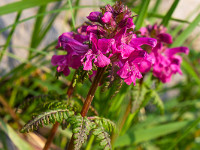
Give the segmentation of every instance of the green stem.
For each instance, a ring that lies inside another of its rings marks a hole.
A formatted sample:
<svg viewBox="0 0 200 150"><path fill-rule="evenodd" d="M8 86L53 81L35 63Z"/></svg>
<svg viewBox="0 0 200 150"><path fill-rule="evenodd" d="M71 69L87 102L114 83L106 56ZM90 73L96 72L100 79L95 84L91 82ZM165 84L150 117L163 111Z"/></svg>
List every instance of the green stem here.
<svg viewBox="0 0 200 150"><path fill-rule="evenodd" d="M92 144L94 140L94 135L91 135L90 139L89 140L85 149L86 150L91 150Z"/></svg>

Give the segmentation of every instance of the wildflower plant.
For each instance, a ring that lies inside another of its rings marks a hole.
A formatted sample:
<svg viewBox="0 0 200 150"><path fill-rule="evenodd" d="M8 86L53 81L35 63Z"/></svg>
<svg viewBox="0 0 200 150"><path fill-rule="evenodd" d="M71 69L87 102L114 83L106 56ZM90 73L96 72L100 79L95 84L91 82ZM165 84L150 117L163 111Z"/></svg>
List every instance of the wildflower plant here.
<svg viewBox="0 0 200 150"><path fill-rule="evenodd" d="M56 47L57 51L60 50L64 52L64 55L53 55L51 59L51 64L57 68L57 76L63 75L68 76L74 71L74 75L66 95L60 95L56 93L50 93L45 97L36 97L37 101L36 103L40 104L37 109L38 113L34 114L33 119L28 122L21 130L21 132L28 132L38 128L38 127L50 124L54 124L52 131L47 141L44 149L48 149L51 143L58 126L62 125L63 129L69 128L69 123L73 134L68 146L69 150L75 149L76 150L80 149L87 140L89 136L96 136L97 141L106 149L112 149L113 145L119 132L127 132L121 127L131 125L127 122L123 121L118 125L120 129L116 129L115 123L109 119L101 116L91 104L98 88L107 89L109 94L104 94L107 96L106 101L114 97L120 90L114 89L123 86L130 100L123 119L127 119L127 113L132 112L134 116L152 99L154 104L163 112L163 103L156 91L152 87L153 79L165 83L170 82L172 75L177 73L182 74L180 67L182 59L177 53L181 53L188 54L190 50L186 47L177 47L171 48L170 46L173 42L172 37L164 26L155 24L143 27L138 31L135 30L134 18L138 16L133 16L130 10L120 2L116 2L113 6L109 5L102 7L100 11L91 12L87 17L88 21L84 23L74 32L66 32L59 36ZM80 82L91 81L92 83L85 99L77 92L75 88ZM21 108L30 105L29 102L22 104ZM80 99L84 102L83 106L76 100ZM148 78L146 84L144 81L144 76ZM87 115L89 110L92 111ZM152 78L152 74L156 78Z"/></svg>

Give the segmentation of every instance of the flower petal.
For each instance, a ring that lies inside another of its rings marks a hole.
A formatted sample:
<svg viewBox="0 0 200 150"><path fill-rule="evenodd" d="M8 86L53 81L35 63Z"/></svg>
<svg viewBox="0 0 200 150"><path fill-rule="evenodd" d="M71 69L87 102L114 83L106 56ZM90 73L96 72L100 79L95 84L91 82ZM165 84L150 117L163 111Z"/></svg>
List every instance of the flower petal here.
<svg viewBox="0 0 200 150"><path fill-rule="evenodd" d="M155 47L157 43L157 40L153 38L133 38L130 43L131 46L138 48L140 48L140 46L145 45L149 45L153 47Z"/></svg>
<svg viewBox="0 0 200 150"><path fill-rule="evenodd" d="M100 53L95 62L94 63L99 67L104 67L110 64L110 59L106 57L106 56L101 53Z"/></svg>
<svg viewBox="0 0 200 150"><path fill-rule="evenodd" d="M103 23L110 23L112 17L112 13L110 12L106 12L102 18L101 19Z"/></svg>
<svg viewBox="0 0 200 150"><path fill-rule="evenodd" d="M70 69L67 67L65 67L63 71L63 73L66 77L67 76L70 74Z"/></svg>
<svg viewBox="0 0 200 150"><path fill-rule="evenodd" d="M66 59L66 55L53 55L51 59L51 64L54 66L58 65Z"/></svg>
<svg viewBox="0 0 200 150"><path fill-rule="evenodd" d="M179 53L183 53L188 54L189 53L189 49L186 47L176 47L174 48L170 48L165 51L165 55L168 57L172 57L174 54Z"/></svg>
<svg viewBox="0 0 200 150"><path fill-rule="evenodd" d="M138 66L140 72L145 73L149 72L151 68L151 64L152 66L151 62L147 61L148 60L143 60L143 62L142 60Z"/></svg>
<svg viewBox="0 0 200 150"><path fill-rule="evenodd" d="M110 52L111 47L114 43L114 39L109 39L101 38L103 39L99 39L98 42L98 49L104 54L108 53L109 52Z"/></svg>

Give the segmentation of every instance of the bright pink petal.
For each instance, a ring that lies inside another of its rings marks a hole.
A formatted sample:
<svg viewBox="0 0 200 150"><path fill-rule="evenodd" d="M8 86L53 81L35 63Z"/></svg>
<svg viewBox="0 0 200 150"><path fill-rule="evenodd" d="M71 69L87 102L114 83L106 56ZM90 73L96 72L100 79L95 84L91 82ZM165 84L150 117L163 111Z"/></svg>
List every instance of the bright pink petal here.
<svg viewBox="0 0 200 150"><path fill-rule="evenodd" d="M98 57L97 55L97 58L95 62L94 63L99 67L104 67L110 64L110 59L105 56L101 53Z"/></svg>
<svg viewBox="0 0 200 150"><path fill-rule="evenodd" d="M189 49L186 47L176 47L174 48L170 48L165 51L165 55L168 57L172 57L174 54L179 53L183 53L188 54L189 53Z"/></svg>
<svg viewBox="0 0 200 150"><path fill-rule="evenodd" d="M157 43L157 40L153 38L133 38L130 43L131 46L138 48L140 48L140 46L145 45L149 45L153 47L155 47Z"/></svg>
<svg viewBox="0 0 200 150"><path fill-rule="evenodd" d="M103 23L109 23L110 22L112 17L112 13L110 12L106 12L102 18L101 18Z"/></svg>
<svg viewBox="0 0 200 150"><path fill-rule="evenodd" d="M103 39L99 39L98 42L98 49L104 54L108 53L109 52L110 52L112 44L114 44L114 39L109 39L101 38Z"/></svg>

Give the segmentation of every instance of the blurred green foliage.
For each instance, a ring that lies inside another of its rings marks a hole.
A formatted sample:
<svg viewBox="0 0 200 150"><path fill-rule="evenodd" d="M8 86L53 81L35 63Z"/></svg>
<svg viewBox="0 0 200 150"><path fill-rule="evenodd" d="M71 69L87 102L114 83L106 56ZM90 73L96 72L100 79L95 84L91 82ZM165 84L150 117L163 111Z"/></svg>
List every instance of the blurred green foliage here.
<svg viewBox="0 0 200 150"><path fill-rule="evenodd" d="M161 83L152 83L151 73L146 77L142 86L138 84L134 87L123 84L121 90L114 86L107 90L102 92L103 87L99 87L93 100L92 105L100 117L108 118L116 123L118 131L111 136L111 142L114 149L119 150L121 149L132 150L136 149L141 150L166 150L170 149L183 150L200 150L200 69L199 65L200 61L200 53L194 49L190 43L197 41L196 37L193 38L189 37L191 33L195 28L199 28L200 15L197 15L195 19L191 22L190 21L171 17L178 6L179 0L174 0L174 2L169 8L168 12L161 14L158 11L162 1L156 0L154 5L150 6L150 0L128 0L123 2L138 15L135 23L138 29L148 23L162 22L174 37L174 42L172 46L186 46L190 48L190 54L184 57L182 65L183 74L184 78L175 82L173 85L164 85ZM80 9L87 8L95 8L100 6L81 6L79 0L72 1L46 0L21 0L23 1L14 2L0 7L0 15L5 15L11 13L17 12L16 18L14 23L4 28L0 29L1 33L8 30L9 34L4 45L0 46L0 60L2 64L2 57L9 57L18 61L20 63L7 72L0 72L0 134L0 149L18 149L22 150L35 149L40 149L43 147L37 143L44 143L41 137L47 138L51 126L37 130L37 136L33 136L33 133L24 135L18 132L22 125L26 122L31 119L31 115L35 110L39 104L35 103L24 109L20 109L15 113L16 108L27 99L41 95L48 94L49 91L53 91L61 95L65 95L74 72L74 69L68 77L61 76L58 80L55 76L56 68L51 65L49 56L52 56L55 51L55 46L57 41L53 41L48 45L42 48L39 48L45 37L61 12L68 14L65 23L69 25L73 31L76 25L77 13ZM9 45L14 33L20 23L27 21L34 18L34 24L29 47L20 47L28 51L28 55L27 59L22 59L18 56L7 51L8 47L17 48L15 45ZM52 149L64 149L67 142L69 142L71 134L70 125L64 130L59 129L54 140ZM85 81L77 84L74 92L85 98L92 82ZM83 146L83 149L102 149L94 139L92 134ZM23 19L19 19L24 10L33 7L39 7L36 15ZM82 102L78 96L72 98L79 103L78 109L82 107ZM113 4L113 0L106 1L101 0L106 3ZM175 26L170 23L176 21L179 25ZM52 2L53 6L51 10L47 9ZM93 115L94 111L90 111L88 116ZM152 88L151 84L155 84L157 88ZM119 93L112 97L117 89ZM172 94L175 90L177 94ZM200 36L197 32L196 36Z"/></svg>

